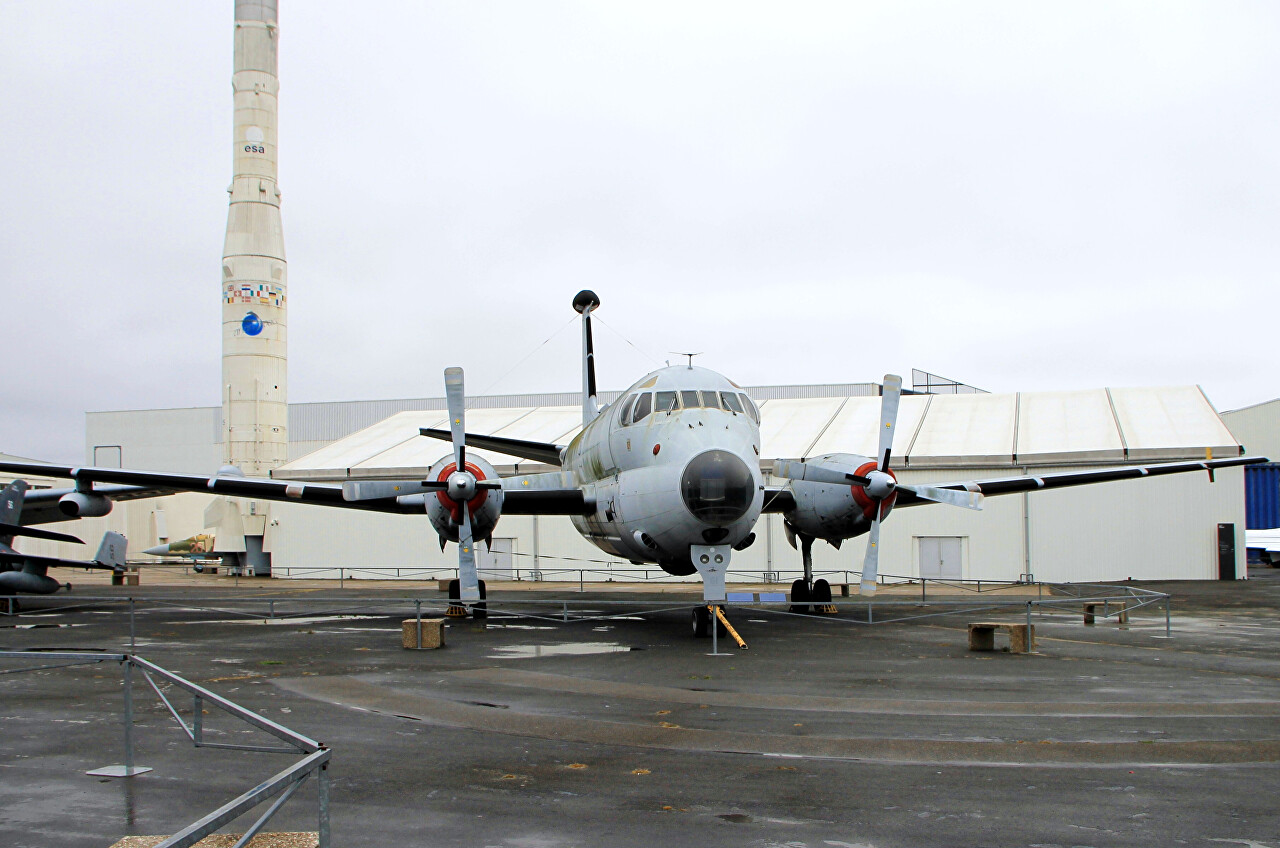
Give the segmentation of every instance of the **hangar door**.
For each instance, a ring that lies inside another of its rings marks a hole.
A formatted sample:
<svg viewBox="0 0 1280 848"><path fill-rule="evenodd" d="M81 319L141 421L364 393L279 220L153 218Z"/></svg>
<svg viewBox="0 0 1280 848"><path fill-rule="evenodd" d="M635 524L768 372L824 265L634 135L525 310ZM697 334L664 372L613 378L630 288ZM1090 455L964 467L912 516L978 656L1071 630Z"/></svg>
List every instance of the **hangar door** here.
<svg viewBox="0 0 1280 848"><path fill-rule="evenodd" d="M919 546L920 576L927 579L941 579L958 580L962 579L962 537L917 537Z"/></svg>
<svg viewBox="0 0 1280 848"><path fill-rule="evenodd" d="M491 546L487 546L482 543L476 546L477 555L477 568L482 579L504 581L513 579L513 553L515 549L515 538L492 538Z"/></svg>

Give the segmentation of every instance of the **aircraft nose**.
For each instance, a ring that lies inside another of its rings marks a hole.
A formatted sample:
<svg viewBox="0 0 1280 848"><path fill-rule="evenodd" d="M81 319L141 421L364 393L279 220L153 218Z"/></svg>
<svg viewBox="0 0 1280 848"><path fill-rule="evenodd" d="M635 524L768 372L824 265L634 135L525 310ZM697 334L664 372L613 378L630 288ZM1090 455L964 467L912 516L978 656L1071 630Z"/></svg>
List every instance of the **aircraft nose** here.
<svg viewBox="0 0 1280 848"><path fill-rule="evenodd" d="M683 472L681 490L685 505L696 518L708 524L722 526L733 523L747 512L754 498L755 482L749 467L737 454L722 450L710 450L696 456L688 464Z"/></svg>

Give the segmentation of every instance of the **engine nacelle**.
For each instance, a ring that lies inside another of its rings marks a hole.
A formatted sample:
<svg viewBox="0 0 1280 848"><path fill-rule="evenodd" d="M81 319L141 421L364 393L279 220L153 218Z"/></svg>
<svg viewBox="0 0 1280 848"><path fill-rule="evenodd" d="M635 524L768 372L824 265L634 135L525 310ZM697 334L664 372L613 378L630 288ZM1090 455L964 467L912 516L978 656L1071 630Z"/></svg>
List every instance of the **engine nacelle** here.
<svg viewBox="0 0 1280 848"><path fill-rule="evenodd" d="M472 539L477 542L490 537L501 515L504 494L501 489L485 489L481 488L467 503L472 527ZM445 491L425 493L426 510L433 526L441 537L453 542L458 542L461 519L460 505L451 499ZM497 481L499 476L491 464L478 456L470 455L466 461L466 469L479 481ZM435 463L428 472L427 479L445 482L456 470L456 464L451 453Z"/></svg>
<svg viewBox="0 0 1280 848"><path fill-rule="evenodd" d="M110 498L99 494L73 492L60 497L58 504L60 511L67 516L75 518L99 517L104 516L111 512L113 504Z"/></svg>
<svg viewBox="0 0 1280 848"><path fill-rule="evenodd" d="M875 515L876 503L861 486L820 483L796 479L791 486L797 507L783 516L793 531L815 538L836 542L867 532ZM845 454L831 454L808 459L806 465L863 476L876 469L876 461L867 457ZM897 494L893 493L882 501L882 520L891 510Z"/></svg>

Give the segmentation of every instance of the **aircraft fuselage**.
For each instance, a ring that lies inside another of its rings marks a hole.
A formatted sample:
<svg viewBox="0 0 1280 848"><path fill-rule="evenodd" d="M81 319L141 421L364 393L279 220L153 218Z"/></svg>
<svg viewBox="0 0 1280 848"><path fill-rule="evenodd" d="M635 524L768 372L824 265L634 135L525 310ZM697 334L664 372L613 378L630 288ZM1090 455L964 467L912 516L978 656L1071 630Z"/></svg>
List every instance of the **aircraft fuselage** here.
<svg viewBox="0 0 1280 848"><path fill-rule="evenodd" d="M667 367L644 376L605 409L565 448L562 467L594 498L598 509L591 515L572 517L577 530L605 552L637 562L654 562L673 575L694 573L690 545L740 545L749 535L763 508L764 487L759 462L760 434L756 407L738 385L708 368Z"/></svg>

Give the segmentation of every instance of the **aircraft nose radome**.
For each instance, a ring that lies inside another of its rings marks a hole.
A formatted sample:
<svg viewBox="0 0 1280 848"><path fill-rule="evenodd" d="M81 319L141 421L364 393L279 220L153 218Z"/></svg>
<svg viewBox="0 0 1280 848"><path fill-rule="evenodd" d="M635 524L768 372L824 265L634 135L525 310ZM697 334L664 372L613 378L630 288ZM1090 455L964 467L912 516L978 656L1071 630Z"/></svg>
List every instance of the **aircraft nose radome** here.
<svg viewBox="0 0 1280 848"><path fill-rule="evenodd" d="M707 524L723 526L733 523L747 512L754 498L755 482L749 466L737 454L722 450L710 450L696 456L687 464L682 477L681 492L685 505L694 516Z"/></svg>
<svg viewBox="0 0 1280 848"><path fill-rule="evenodd" d="M151 548L145 549L143 553L156 556L167 556L170 552L170 546L167 544L162 544Z"/></svg>

